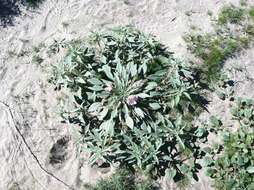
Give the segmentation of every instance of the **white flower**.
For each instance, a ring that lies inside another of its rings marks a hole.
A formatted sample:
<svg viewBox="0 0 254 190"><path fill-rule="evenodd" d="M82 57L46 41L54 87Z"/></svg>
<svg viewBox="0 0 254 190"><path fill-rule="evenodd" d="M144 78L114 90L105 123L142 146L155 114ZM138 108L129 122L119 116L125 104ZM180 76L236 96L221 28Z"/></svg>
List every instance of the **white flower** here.
<svg viewBox="0 0 254 190"><path fill-rule="evenodd" d="M137 104L138 96L134 95L129 95L131 96L128 96L126 100L128 105L136 105Z"/></svg>
<svg viewBox="0 0 254 190"><path fill-rule="evenodd" d="M110 92L111 92L113 88L112 85L106 85L108 86L104 88L105 91Z"/></svg>

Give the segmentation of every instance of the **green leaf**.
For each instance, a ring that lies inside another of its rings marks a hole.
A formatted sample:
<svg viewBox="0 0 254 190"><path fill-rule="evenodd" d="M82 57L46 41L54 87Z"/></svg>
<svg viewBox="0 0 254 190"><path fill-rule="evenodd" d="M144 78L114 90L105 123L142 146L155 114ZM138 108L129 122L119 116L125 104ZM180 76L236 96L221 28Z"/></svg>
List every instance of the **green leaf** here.
<svg viewBox="0 0 254 190"><path fill-rule="evenodd" d="M180 101L180 96L178 94L175 98L175 100L174 104L175 102L174 106L178 105Z"/></svg>
<svg viewBox="0 0 254 190"><path fill-rule="evenodd" d="M111 72L111 68L107 65L103 65L102 67L102 71L104 71L104 72L109 79L114 80L114 78Z"/></svg>
<svg viewBox="0 0 254 190"><path fill-rule="evenodd" d="M212 158L211 158L207 156L203 158L202 161L202 166L206 167L211 165L213 162Z"/></svg>
<svg viewBox="0 0 254 190"><path fill-rule="evenodd" d="M140 72L143 70L143 73L146 73L147 71L147 64L145 63L143 63L140 68L140 69L139 73Z"/></svg>
<svg viewBox="0 0 254 190"><path fill-rule="evenodd" d="M73 56L68 55L70 56L66 56L64 59L64 64L69 65L71 65L72 57Z"/></svg>
<svg viewBox="0 0 254 190"><path fill-rule="evenodd" d="M95 85L91 87L87 87L91 90L96 91L98 91L96 92L104 90L102 86L99 86Z"/></svg>
<svg viewBox="0 0 254 190"><path fill-rule="evenodd" d="M222 100L225 100L226 96L226 94L224 92L220 91L216 91L217 96Z"/></svg>
<svg viewBox="0 0 254 190"><path fill-rule="evenodd" d="M157 110L161 108L160 104L156 103L149 103L149 105L153 110Z"/></svg>
<svg viewBox="0 0 254 190"><path fill-rule="evenodd" d="M254 166L250 166L246 169L248 173L253 174L254 172Z"/></svg>
<svg viewBox="0 0 254 190"><path fill-rule="evenodd" d="M205 171L205 174L209 177L211 177L215 174L216 170L209 168Z"/></svg>
<svg viewBox="0 0 254 190"><path fill-rule="evenodd" d="M107 63L107 59L106 56L102 56L100 60L103 64L106 64Z"/></svg>
<svg viewBox="0 0 254 190"><path fill-rule="evenodd" d="M88 79L88 83L89 82L94 85L102 85L102 83L99 79L95 78L90 78L92 79Z"/></svg>
<svg viewBox="0 0 254 190"><path fill-rule="evenodd" d="M97 110L98 110L98 109L101 105L101 103L100 102L96 102L92 104L91 104L89 108L88 107L88 112L93 112Z"/></svg>
<svg viewBox="0 0 254 190"><path fill-rule="evenodd" d="M160 63L164 64L168 64L170 62L169 58L168 58L164 56L158 56L157 59Z"/></svg>
<svg viewBox="0 0 254 190"><path fill-rule="evenodd" d="M187 92L183 92L183 93L185 96L186 97L191 101L192 101L191 97L190 96Z"/></svg>
<svg viewBox="0 0 254 190"><path fill-rule="evenodd" d="M159 85L155 82L149 82L145 88L147 90L151 90L157 87Z"/></svg>
<svg viewBox="0 0 254 190"><path fill-rule="evenodd" d="M114 122L111 118L110 120L105 121L100 125L100 129L106 130L105 131L108 135L113 136L114 134Z"/></svg>
<svg viewBox="0 0 254 190"><path fill-rule="evenodd" d="M127 115L126 119L126 123L129 128L130 126L130 129L133 129L134 125L133 119L128 115Z"/></svg>
<svg viewBox="0 0 254 190"><path fill-rule="evenodd" d="M76 82L83 84L86 84L86 82L83 78L79 77L76 79Z"/></svg>
<svg viewBox="0 0 254 190"><path fill-rule="evenodd" d="M136 75L137 73L137 65L136 65L132 63L130 65L130 69L131 75L132 77Z"/></svg>
<svg viewBox="0 0 254 190"><path fill-rule="evenodd" d="M175 134L176 137L181 146L181 148L185 149L185 144L184 143L178 134Z"/></svg>
<svg viewBox="0 0 254 190"><path fill-rule="evenodd" d="M216 116L211 116L210 119L210 123L211 123L213 127L219 127L223 124L222 123Z"/></svg>
<svg viewBox="0 0 254 190"><path fill-rule="evenodd" d="M106 116L108 112L108 108L104 108L102 112L99 113L99 118L98 116L99 120L103 120Z"/></svg>
<svg viewBox="0 0 254 190"><path fill-rule="evenodd" d="M78 55L76 58L78 62L82 64L82 62L83 62L81 57Z"/></svg>
<svg viewBox="0 0 254 190"><path fill-rule="evenodd" d="M145 114L144 113L141 109L137 107L137 109L135 106L134 110L137 115L142 118L143 118Z"/></svg>
<svg viewBox="0 0 254 190"><path fill-rule="evenodd" d="M201 137L207 132L205 128L199 127L198 128L196 132L197 137Z"/></svg>
<svg viewBox="0 0 254 190"><path fill-rule="evenodd" d="M165 173L165 177L170 180L171 180L175 177L177 173L176 169L168 169L170 168L166 169Z"/></svg>
<svg viewBox="0 0 254 190"><path fill-rule="evenodd" d="M145 93L140 93L135 96L137 96L141 98L147 98L151 96Z"/></svg>

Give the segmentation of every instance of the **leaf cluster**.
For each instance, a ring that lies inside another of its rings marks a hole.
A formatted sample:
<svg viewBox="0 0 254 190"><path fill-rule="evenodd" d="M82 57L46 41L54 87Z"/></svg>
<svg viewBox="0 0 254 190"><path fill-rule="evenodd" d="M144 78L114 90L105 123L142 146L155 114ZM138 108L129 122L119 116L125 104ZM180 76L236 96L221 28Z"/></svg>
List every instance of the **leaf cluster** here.
<svg viewBox="0 0 254 190"><path fill-rule="evenodd" d="M239 43L240 43L238 39L233 37L234 36L223 35L219 35L215 36L211 34L200 35L198 34L189 34L184 37L184 38L188 45L188 48L194 55L202 60L202 66L204 67L200 67L203 80L207 82L213 81L219 78L220 78L220 71L223 65L223 63L227 58L231 56L238 50L239 50Z"/></svg>
<svg viewBox="0 0 254 190"><path fill-rule="evenodd" d="M247 189L254 189L254 145L253 114L254 116L253 101L249 99L238 98L236 105L232 107L231 111L234 118L238 120L240 125L237 131L233 133L226 130L223 131L223 141L221 153L217 155L220 151L215 151L211 153L212 157L206 157L205 162L208 167L207 172L206 170L207 175L214 179L214 186L219 190L229 190L234 189L238 190Z"/></svg>
<svg viewBox="0 0 254 190"><path fill-rule="evenodd" d="M100 33L93 33L88 43L71 47L60 70L56 83L68 90L74 98L75 111L65 117L72 122L79 124L81 128L82 140L85 147L84 150L91 152L90 161L92 165L101 159L106 162L119 162L135 170L150 174L154 177L166 175L176 181L185 177L197 179L197 173L201 166L195 162L204 155L199 145L206 140L206 133L198 128L193 126L190 122L201 107L200 96L200 88L199 84L190 68L177 59L161 44L152 37L144 34L132 28L124 27Z"/></svg>
<svg viewBox="0 0 254 190"><path fill-rule="evenodd" d="M149 179L144 180L144 179L137 180L137 176L126 169L119 169L109 178L108 178L101 180L95 185L89 188L91 190L136 190L156 190L157 188L156 186L152 184L152 181L147 180Z"/></svg>
<svg viewBox="0 0 254 190"><path fill-rule="evenodd" d="M245 13L243 13L247 10L242 9L244 8L233 6L235 5L230 5L222 8L219 14L218 19L218 23L221 24L231 23L232 24L240 24L240 22L244 19Z"/></svg>
<svg viewBox="0 0 254 190"><path fill-rule="evenodd" d="M238 98L237 101L236 105L231 108L231 114L233 115L234 119L238 120L242 127L244 126L247 127L253 128L254 126L254 101L251 99L242 98Z"/></svg>

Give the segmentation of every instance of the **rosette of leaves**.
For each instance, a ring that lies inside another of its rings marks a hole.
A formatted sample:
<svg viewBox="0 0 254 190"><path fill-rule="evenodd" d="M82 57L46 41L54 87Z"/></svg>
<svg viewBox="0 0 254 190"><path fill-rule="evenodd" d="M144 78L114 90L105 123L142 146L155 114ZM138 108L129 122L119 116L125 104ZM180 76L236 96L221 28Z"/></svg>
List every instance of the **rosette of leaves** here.
<svg viewBox="0 0 254 190"><path fill-rule="evenodd" d="M139 171L148 172L154 176L166 175L175 180L179 179L186 175L191 178L198 178L195 174L200 168L195 161L203 155L198 143L205 139L204 131L192 126L190 120L192 120L199 107L199 85L190 69L177 59L173 58L172 54L161 44L152 37L144 34L132 28L124 27L100 33L94 33L85 44L71 48L60 70L58 82L61 86L65 86L74 97L75 111L67 116L69 120L81 126L82 141L86 150L91 153L90 160L92 164L100 160L107 162L118 162Z"/></svg>

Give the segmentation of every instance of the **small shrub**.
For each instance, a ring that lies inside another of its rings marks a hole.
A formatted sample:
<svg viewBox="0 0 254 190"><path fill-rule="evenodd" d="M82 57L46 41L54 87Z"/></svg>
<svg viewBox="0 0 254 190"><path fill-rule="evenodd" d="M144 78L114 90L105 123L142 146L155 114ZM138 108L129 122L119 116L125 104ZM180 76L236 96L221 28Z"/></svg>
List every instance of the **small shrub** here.
<svg viewBox="0 0 254 190"><path fill-rule="evenodd" d="M219 13L218 20L219 24L224 24L228 23L235 24L239 24L244 18L244 12L245 10L239 7L236 7L232 5L228 6L226 6L222 8L221 12Z"/></svg>
<svg viewBox="0 0 254 190"><path fill-rule="evenodd" d="M184 38L187 43L187 47L194 55L202 60L202 65L200 66L202 77L203 80L207 82L215 81L220 78L220 71L223 65L224 60L230 56L232 56L236 51L240 49L241 45L239 41L233 37L231 36L216 36L208 34L204 35L189 34L184 37Z"/></svg>
<svg viewBox="0 0 254 190"><path fill-rule="evenodd" d="M55 54L59 52L61 48L67 48L68 46L68 44L65 39L63 39L59 41L58 40L54 40L54 42L48 47L47 54L50 56Z"/></svg>
<svg viewBox="0 0 254 190"><path fill-rule="evenodd" d="M213 152L212 156L206 158L206 164L208 167L207 171L207 175L214 179L214 185L218 190L247 189L254 189L254 127L254 113L253 100L239 98L236 105L232 107L231 112L235 118L239 121L240 126L235 133L229 132L228 130L224 130L222 134L223 136L222 152L218 155L215 155L219 152Z"/></svg>
<svg viewBox="0 0 254 190"><path fill-rule="evenodd" d="M124 27L105 32L92 34L89 43L72 47L60 68L56 73L59 85L66 88L74 96L76 112L65 114L67 119L80 125L85 150L91 152L90 163L95 163L100 159L106 162L119 162L137 171L150 174L154 177L166 176L177 181L187 177L197 179L197 173L200 167L197 163L197 159L202 157L203 153L199 145L206 140L205 132L193 126L191 122L200 109L200 88L193 72L179 60L175 59L169 51L152 37L144 34L132 28Z"/></svg>
<svg viewBox="0 0 254 190"><path fill-rule="evenodd" d="M89 188L91 190L153 190L157 189L152 183L152 181L144 180L137 180L137 176L129 171L124 169L119 169L118 171L109 178L108 179L104 179L100 181L94 186Z"/></svg>
<svg viewBox="0 0 254 190"><path fill-rule="evenodd" d="M217 190L248 189L254 189L254 156L253 146L254 138L254 133L244 129L240 129L234 134L229 133L226 135L226 139L224 139L224 146L223 144L224 149L223 154L213 161L211 162L210 167L207 171L208 176L209 176L215 180L214 184Z"/></svg>

